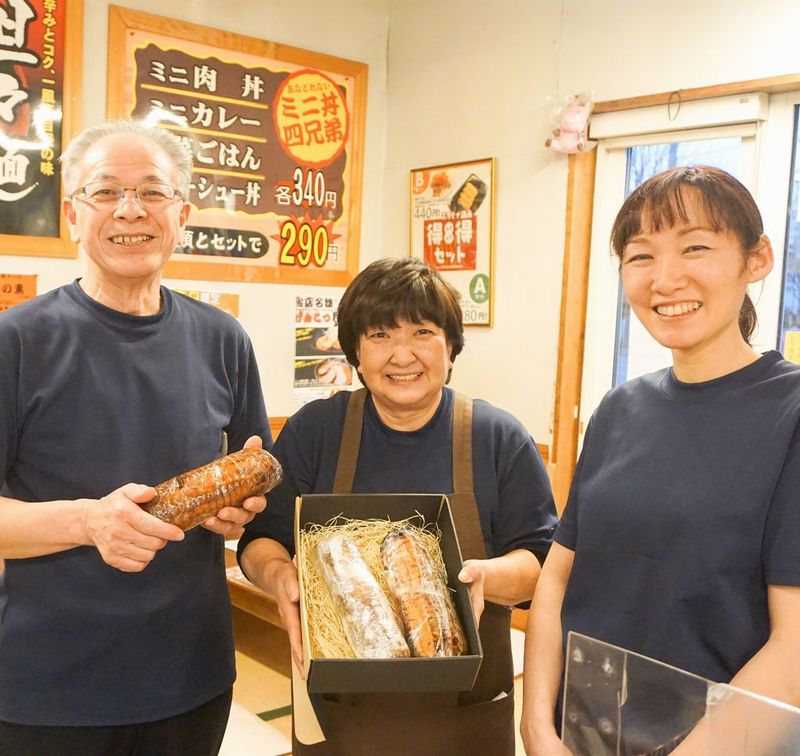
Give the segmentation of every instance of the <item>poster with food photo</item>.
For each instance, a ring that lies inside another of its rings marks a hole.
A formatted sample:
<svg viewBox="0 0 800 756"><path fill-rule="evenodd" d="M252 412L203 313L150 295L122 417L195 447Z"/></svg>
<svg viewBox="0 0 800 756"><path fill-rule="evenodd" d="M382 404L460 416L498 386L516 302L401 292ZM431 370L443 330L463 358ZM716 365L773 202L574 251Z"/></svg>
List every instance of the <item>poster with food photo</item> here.
<svg viewBox="0 0 800 756"><path fill-rule="evenodd" d="M492 157L476 161L412 169L410 191L411 255L422 259L441 273L459 292L465 325L491 325L493 310L493 247L495 162Z"/></svg>
<svg viewBox="0 0 800 756"><path fill-rule="evenodd" d="M295 327L296 356L301 357L326 356L343 356L339 340L337 326L319 328L311 327Z"/></svg>
<svg viewBox="0 0 800 756"><path fill-rule="evenodd" d="M326 398L340 390L351 390L354 386L354 370L345 357L339 342L336 319L339 297L314 295L305 296L298 294L295 303L294 397L296 408L315 399Z"/></svg>
<svg viewBox="0 0 800 756"><path fill-rule="evenodd" d="M351 386L353 375L352 368L343 357L333 358L295 358L295 388L306 388L323 389L323 396L329 396L336 390Z"/></svg>

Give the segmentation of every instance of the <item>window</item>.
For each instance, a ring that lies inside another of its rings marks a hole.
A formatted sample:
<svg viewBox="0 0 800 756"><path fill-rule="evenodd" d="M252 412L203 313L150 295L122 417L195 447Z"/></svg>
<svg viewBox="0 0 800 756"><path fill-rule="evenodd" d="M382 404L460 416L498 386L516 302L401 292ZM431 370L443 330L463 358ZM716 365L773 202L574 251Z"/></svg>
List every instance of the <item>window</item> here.
<svg viewBox="0 0 800 756"><path fill-rule="evenodd" d="M794 105L793 145L789 181L782 287L780 310L781 314L777 345L787 358L800 363L800 182L800 135L798 127L800 120L800 106Z"/></svg>

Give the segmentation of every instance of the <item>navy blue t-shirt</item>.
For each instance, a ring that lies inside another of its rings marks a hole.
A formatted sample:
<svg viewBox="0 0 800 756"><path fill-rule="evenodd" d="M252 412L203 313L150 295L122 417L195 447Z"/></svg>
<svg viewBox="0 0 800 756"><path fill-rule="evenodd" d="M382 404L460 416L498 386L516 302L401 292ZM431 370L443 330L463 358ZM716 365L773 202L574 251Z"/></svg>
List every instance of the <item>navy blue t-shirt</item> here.
<svg viewBox="0 0 800 756"><path fill-rule="evenodd" d="M770 629L766 585L800 586L800 368L771 351L747 367L726 376L702 383L682 383L670 369L637 378L610 391L592 417L556 541L576 553L562 609L563 637L571 629L654 658L715 681L728 682L767 640Z"/></svg>
<svg viewBox="0 0 800 756"><path fill-rule="evenodd" d="M256 363L249 339L236 321L220 311L162 287L162 311L140 318L100 306L74 282L0 314L0 465L4 495L25 501L98 498L129 482L154 484L219 457L224 430L232 451L241 448L251 434L261 435L267 448L271 440ZM112 725L159 720L197 707L229 688L234 678L233 647L222 538L200 527L188 531L183 542L168 544L141 573L124 573L104 563L95 547L80 547L36 558L7 560L0 596L0 720L35 725Z"/></svg>
<svg viewBox="0 0 800 756"><path fill-rule="evenodd" d="M530 433L510 414L480 400L473 401L473 473L475 490L487 557L499 556L515 549L529 549L542 561L547 554L557 520L549 480ZM268 507L247 526L238 546L240 553L250 541L264 536L278 541L294 554L293 531L295 496L310 493L331 493L349 395L341 392L329 399L309 403L291 417L278 437L273 452L284 467L285 481L268 495ZM381 421L369 396L366 401L359 457L353 487L354 493L452 493L452 416L455 393L446 387L436 413L423 428L408 432L391 429Z"/></svg>

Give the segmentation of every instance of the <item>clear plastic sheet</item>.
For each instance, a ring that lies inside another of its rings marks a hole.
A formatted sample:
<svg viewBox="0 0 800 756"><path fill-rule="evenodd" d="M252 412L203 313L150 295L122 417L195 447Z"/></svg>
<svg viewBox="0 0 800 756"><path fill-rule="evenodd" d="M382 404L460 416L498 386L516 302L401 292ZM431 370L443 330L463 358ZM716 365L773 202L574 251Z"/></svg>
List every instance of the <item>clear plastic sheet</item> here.
<svg viewBox="0 0 800 756"><path fill-rule="evenodd" d="M567 643L562 726L562 740L575 756L661 756L675 752L695 756L787 756L800 754L800 709L726 685L719 684L622 648L571 631Z"/></svg>

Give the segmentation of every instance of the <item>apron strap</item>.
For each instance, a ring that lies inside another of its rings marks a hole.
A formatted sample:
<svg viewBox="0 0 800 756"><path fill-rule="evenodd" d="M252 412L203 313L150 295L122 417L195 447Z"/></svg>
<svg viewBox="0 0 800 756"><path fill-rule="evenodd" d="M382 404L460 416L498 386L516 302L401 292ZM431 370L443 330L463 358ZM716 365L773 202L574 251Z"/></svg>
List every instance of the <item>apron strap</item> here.
<svg viewBox="0 0 800 756"><path fill-rule="evenodd" d="M367 390L363 388L350 393L348 402L342 434L332 493L337 494L351 494L358 460L362 432L364 407L367 394Z"/></svg>
<svg viewBox="0 0 800 756"><path fill-rule="evenodd" d="M452 445L452 469L454 493L449 495L454 522L458 536L463 559L476 559L485 558L486 554L477 502L474 495L472 453L472 417L473 403L471 398L456 393L453 410Z"/></svg>
<svg viewBox="0 0 800 756"><path fill-rule="evenodd" d="M473 400L457 393L454 400L452 437L453 459L453 481L454 493L448 496L463 558L468 559L483 559L487 556L476 496L474 492L472 458L472 426ZM513 663L510 644L510 609L487 602L481 620L479 630L484 653L484 659L473 689L459 694L460 707L491 701L500 692L510 692L513 688ZM471 735L479 742L482 733L492 729L498 742L491 751L497 755L514 753L512 714L507 713L493 725L474 712L475 719ZM499 702L495 701L487 708L486 716L497 718Z"/></svg>
<svg viewBox="0 0 800 756"><path fill-rule="evenodd" d="M486 551L472 472L472 399L456 393L453 408L453 493L448 496L463 559L486 559ZM491 701L500 691L509 692L514 688L514 668L511 654L510 609L487 602L482 615L479 630L483 647L483 662L472 690L461 692L458 697L460 707ZM499 755L514 753L512 713L499 716L500 702L495 701L488 708L487 715L499 720L491 725L476 712L471 735L480 742L481 733L493 728L497 743L491 752Z"/></svg>
<svg viewBox="0 0 800 756"><path fill-rule="evenodd" d="M472 493L474 489L473 482L472 447L472 399L456 392L453 410L452 441L453 487L454 493Z"/></svg>
<svg viewBox="0 0 800 756"><path fill-rule="evenodd" d="M452 420L452 469L454 493L449 496L454 520L464 558L485 558L486 554L479 514L473 491L472 440L472 399L456 392ZM364 407L368 391L363 388L351 393L346 411L332 493L337 494L351 494L358 461L363 422Z"/></svg>
<svg viewBox="0 0 800 756"><path fill-rule="evenodd" d="M472 450L472 399L456 393L454 402L452 425L452 469L454 493L448 495L463 558L487 558L478 509L473 487ZM509 628L510 610L487 602L479 629L485 657L473 690L460 693L458 697L461 706L491 701L500 691L510 691L513 687L513 672ZM333 493L351 493L358 459L367 391L362 389L351 393L346 412L333 489ZM472 725L464 723L463 728L474 738L480 737L481 733L499 731L492 752L504 756L513 753L513 709L499 718L497 707L502 707L502 700L492 703L483 716L471 710ZM385 745L391 729L381 724L370 725L371 702L375 695L355 696L360 702L353 707L347 707L332 719L337 723L350 708L358 716L357 731L367 744L367 731ZM329 753L321 743L314 751L299 749L298 754L320 756ZM386 754L408 753L408 748L397 751L384 748ZM504 737L510 742L507 746L501 746ZM336 737L329 736L329 740L339 743Z"/></svg>

